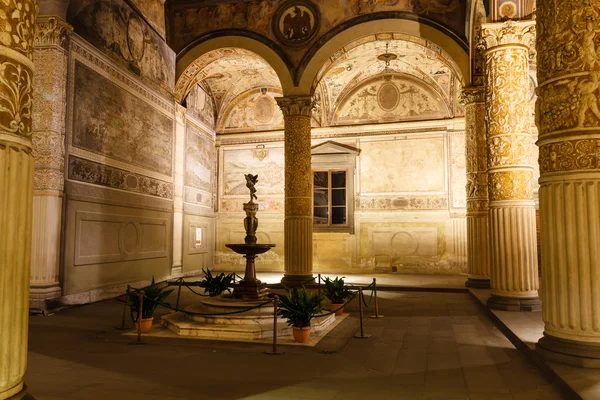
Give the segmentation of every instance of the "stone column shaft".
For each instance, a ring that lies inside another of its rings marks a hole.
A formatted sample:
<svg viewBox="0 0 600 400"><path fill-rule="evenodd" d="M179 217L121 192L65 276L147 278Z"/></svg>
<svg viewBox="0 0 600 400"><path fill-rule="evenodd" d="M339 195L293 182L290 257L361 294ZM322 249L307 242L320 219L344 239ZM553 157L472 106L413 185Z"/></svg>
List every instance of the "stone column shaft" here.
<svg viewBox="0 0 600 400"><path fill-rule="evenodd" d="M545 324L544 336L537 345L538 352L547 359L577 366L600 368L600 226L600 112L598 106L600 91L600 61L597 51L597 42L600 37L600 0L592 0L585 2L539 0L538 5L538 98L536 106L536 120L539 132L540 166L540 220L541 226L543 319Z"/></svg>
<svg viewBox="0 0 600 400"><path fill-rule="evenodd" d="M64 185L64 176L66 109L68 46L68 39L73 28L57 16L40 16L37 20L37 27L33 57L36 73L33 82L34 96L36 100L33 106L32 144L35 163L34 182L32 244L30 305L32 309L44 310L44 300L58 297L62 294L59 279L59 273L62 205Z"/></svg>
<svg viewBox="0 0 600 400"><path fill-rule="evenodd" d="M465 286L471 287L490 288L489 248L489 235L488 208L489 204L487 166L487 135L485 123L485 100L483 87L472 86L464 89L462 95L462 101L465 105L466 125L467 211L467 258L468 278Z"/></svg>
<svg viewBox="0 0 600 400"><path fill-rule="evenodd" d="M31 139L33 89L32 84L34 67L32 58L33 42L37 8L34 1L11 0L0 3L4 22L0 26L0 297L0 399L7 399L24 391L23 379L27 363L29 281L30 277L33 174L34 162Z"/></svg>
<svg viewBox="0 0 600 400"><path fill-rule="evenodd" d="M533 193L533 156L529 126L530 117L528 104L529 86L529 49L535 37L535 25L534 21L518 22L509 21L505 23L484 24L482 28L482 39L486 49L484 56L486 68L485 88L486 102L486 119L488 139L488 169L489 207L490 272L492 295L488 302L489 308L517 311L530 311L542 309L538 294L537 250L536 241L535 208Z"/></svg>
<svg viewBox="0 0 600 400"><path fill-rule="evenodd" d="M175 157L174 180L174 198L173 231L173 257L171 275L182 275L183 253L183 208L184 186L185 162L186 109L178 104L176 110L175 141Z"/></svg>
<svg viewBox="0 0 600 400"><path fill-rule="evenodd" d="M313 103L311 96L277 98L277 101L284 115L285 143L285 211L284 234L285 256L285 275L282 282L293 282L304 281L312 277L313 193L312 194L313 178L311 166L311 115Z"/></svg>

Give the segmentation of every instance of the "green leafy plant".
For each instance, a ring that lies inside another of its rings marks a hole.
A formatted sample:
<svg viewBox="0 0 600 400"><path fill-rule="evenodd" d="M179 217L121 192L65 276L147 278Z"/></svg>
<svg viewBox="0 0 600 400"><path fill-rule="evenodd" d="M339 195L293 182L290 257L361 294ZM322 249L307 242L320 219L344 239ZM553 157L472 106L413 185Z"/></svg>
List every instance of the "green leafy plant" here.
<svg viewBox="0 0 600 400"><path fill-rule="evenodd" d="M204 277L199 286L204 288L204 293L208 293L210 297L214 297L218 296L226 290L229 291L232 286L234 278L234 274L233 273L226 275L223 273L213 276L209 269L205 270L203 268Z"/></svg>
<svg viewBox="0 0 600 400"><path fill-rule="evenodd" d="M345 285L343 278L336 277L336 278L332 280L328 278L325 279L325 284L324 295L329 299L332 304L342 304L353 294Z"/></svg>
<svg viewBox="0 0 600 400"><path fill-rule="evenodd" d="M135 323L139 316L139 309L140 303L139 296L140 292L144 294L143 302L142 319L152 318L155 310L159 303L164 303L164 300L172 293L174 289L164 290L165 288L156 284L153 276L151 284L147 287L139 290L131 289L127 289L127 300L130 310L132 319Z"/></svg>
<svg viewBox="0 0 600 400"><path fill-rule="evenodd" d="M322 311L323 307L321 304L322 300L322 297L315 293L309 294L304 287L300 290L296 288L292 289L288 289L288 296L281 296L280 299L278 314L287 319L288 324L299 328L308 327L311 325L310 320L317 314Z"/></svg>

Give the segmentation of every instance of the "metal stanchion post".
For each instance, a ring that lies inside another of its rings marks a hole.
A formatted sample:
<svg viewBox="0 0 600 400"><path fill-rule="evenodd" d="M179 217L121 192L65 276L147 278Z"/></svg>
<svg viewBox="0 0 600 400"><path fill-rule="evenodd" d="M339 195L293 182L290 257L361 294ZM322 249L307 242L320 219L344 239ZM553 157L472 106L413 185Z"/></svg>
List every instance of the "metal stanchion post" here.
<svg viewBox="0 0 600 400"><path fill-rule="evenodd" d="M146 344L146 343L142 341L142 334L141 330L142 330L143 308L143 300L144 296L143 292L142 292L138 294L140 299L139 306L139 312L137 320L138 320L137 331L137 341L132 344L142 345L140 344Z"/></svg>
<svg viewBox="0 0 600 400"><path fill-rule="evenodd" d="M274 310L273 331L273 340L272 351L265 351L265 354L272 355L281 355L285 353L283 352L278 352L277 349L277 322L278 306L279 296L275 295L273 300Z"/></svg>
<svg viewBox="0 0 600 400"><path fill-rule="evenodd" d="M360 329L360 334L357 334L353 337L358 338L369 338L372 336L369 334L364 334L363 321L363 295L362 288L359 288L359 309Z"/></svg>
<svg viewBox="0 0 600 400"><path fill-rule="evenodd" d="M128 330L131 328L125 326L126 314L126 312L128 304L128 294L130 290L130 285L127 285L127 291L125 297L125 301L123 309L122 319L121 326L116 326L115 329L120 330Z"/></svg>
<svg viewBox="0 0 600 400"><path fill-rule="evenodd" d="M383 315L379 315L378 306L377 287L376 282L376 278L373 278L373 287L375 306L374 304L375 310L375 315L373 315L369 318L379 319L384 317Z"/></svg>
<svg viewBox="0 0 600 400"><path fill-rule="evenodd" d="M183 278L179 278L178 283L179 283L178 288L178 290L176 304L175 309L176 307L176 312L179 311L179 307L181 290L182 282L183 282Z"/></svg>
<svg viewBox="0 0 600 400"><path fill-rule="evenodd" d="M321 294L321 274L318 274L318 295L320 298Z"/></svg>

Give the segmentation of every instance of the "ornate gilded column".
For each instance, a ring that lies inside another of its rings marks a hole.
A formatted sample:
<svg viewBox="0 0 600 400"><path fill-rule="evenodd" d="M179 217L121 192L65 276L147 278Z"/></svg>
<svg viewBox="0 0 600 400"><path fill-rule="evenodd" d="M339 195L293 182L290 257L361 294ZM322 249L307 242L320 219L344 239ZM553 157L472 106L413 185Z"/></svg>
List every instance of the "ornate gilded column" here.
<svg viewBox="0 0 600 400"><path fill-rule="evenodd" d="M64 184L64 173L65 143L68 40L73 28L57 16L38 16L33 57L36 72L33 82L34 96L36 100L33 105L32 130L33 153L35 162L34 184L31 269L30 308L44 310L44 300L58 297L62 294L59 279L59 270L62 204Z"/></svg>
<svg viewBox="0 0 600 400"><path fill-rule="evenodd" d="M582 2L538 0L538 97L536 107L536 117L539 133L540 193L543 317L545 325L544 336L537 345L537 350L548 359L577 366L600 368L600 112L598 104L600 93L600 60L597 50L600 37L600 0Z"/></svg>
<svg viewBox="0 0 600 400"><path fill-rule="evenodd" d="M313 227L312 206L313 202L312 183L313 177L311 167L311 116L313 105L312 97L306 96L276 98L284 116L285 142L285 216L284 229L285 263L285 273L282 283L294 283L312 278L312 241Z"/></svg>
<svg viewBox="0 0 600 400"><path fill-rule="evenodd" d="M485 99L483 86L471 86L463 89L461 100L465 106L466 133L467 207L467 259L468 277L466 287L485 288L490 288L489 245L488 234L489 236L488 209L489 202L488 191L487 158L487 136L485 122Z"/></svg>
<svg viewBox="0 0 600 400"><path fill-rule="evenodd" d="M529 49L535 39L535 25L533 21L517 22L509 21L505 23L483 24L481 33L485 51L485 85L488 158L489 220L491 297L488 301L489 308L514 311L532 311L542 309L538 295L539 281L538 277L535 214L535 206L533 194L533 155L529 125L530 120L528 103L529 87Z"/></svg>
<svg viewBox="0 0 600 400"><path fill-rule="evenodd" d="M185 163L185 145L186 123L186 108L177 104L176 106L175 131L175 157L174 180L174 198L173 231L173 255L171 275L178 275L182 274L183 254L183 207L184 185Z"/></svg>
<svg viewBox="0 0 600 400"><path fill-rule="evenodd" d="M34 66L32 58L37 7L33 0L8 0L0 3L2 22L0 26L0 399L5 399L18 394L24 390L23 378L25 373L27 360L28 312L31 245L32 203L34 161L32 153L32 83Z"/></svg>

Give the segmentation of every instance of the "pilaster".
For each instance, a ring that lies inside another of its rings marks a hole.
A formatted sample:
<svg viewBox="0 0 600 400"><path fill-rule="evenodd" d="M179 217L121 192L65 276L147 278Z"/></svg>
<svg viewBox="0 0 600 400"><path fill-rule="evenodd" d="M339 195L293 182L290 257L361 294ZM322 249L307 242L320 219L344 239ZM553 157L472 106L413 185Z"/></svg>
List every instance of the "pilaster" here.
<svg viewBox="0 0 600 400"><path fill-rule="evenodd" d="M538 93L536 118L539 132L540 168L540 211L542 260L544 337L537 344L537 351L547 359L577 366L600 368L600 229L598 225L600 218L600 112L598 108L600 81L600 62L596 45L600 31L600 0L581 2L567 1L559 2L538 0Z"/></svg>
<svg viewBox="0 0 600 400"><path fill-rule="evenodd" d="M34 94L32 136L33 154L35 162L34 181L31 275L30 308L43 310L44 300L58 297L62 294L59 279L60 243L64 175L66 107L66 100L68 41L73 28L58 16L39 16L36 21L37 27L34 42L33 57L36 73L33 82Z"/></svg>
<svg viewBox="0 0 600 400"><path fill-rule="evenodd" d="M285 148L285 212L284 233L285 255L285 274L282 282L293 282L304 281L312 277L312 240L313 228L312 207L313 201L312 184L313 176L311 166L311 115L314 102L310 96L300 96L278 98L277 101L284 115Z"/></svg>
<svg viewBox="0 0 600 400"><path fill-rule="evenodd" d="M183 271L182 269L183 259L183 214L184 192L185 154L186 116L186 108L176 104L175 133L175 157L174 180L174 198L173 231L173 257L171 275L181 275Z"/></svg>
<svg viewBox="0 0 600 400"><path fill-rule="evenodd" d="M489 220L488 216L489 206L487 166L487 136L485 122L485 99L483 86L471 86L463 89L461 100L465 106L466 132L466 159L467 181L466 193L467 203L467 261L468 277L466 287L490 288L489 243Z"/></svg>
<svg viewBox="0 0 600 400"><path fill-rule="evenodd" d="M27 363L28 311L31 250L32 201L34 160L32 153L32 110L33 92L32 85L34 66L32 55L37 6L33 0L8 0L0 3L0 10L3 17L0 27L0 248L0 399L6 399L24 392L23 381Z"/></svg>
<svg viewBox="0 0 600 400"><path fill-rule="evenodd" d="M487 301L490 308L514 311L532 311L541 309L541 303L538 297L538 283L535 213L533 191L533 156L529 126L528 90L529 86L529 53L535 38L535 21L516 22L508 21L504 23L483 24L481 35L482 44L485 48L485 89L488 161L490 268L491 298Z"/></svg>

